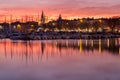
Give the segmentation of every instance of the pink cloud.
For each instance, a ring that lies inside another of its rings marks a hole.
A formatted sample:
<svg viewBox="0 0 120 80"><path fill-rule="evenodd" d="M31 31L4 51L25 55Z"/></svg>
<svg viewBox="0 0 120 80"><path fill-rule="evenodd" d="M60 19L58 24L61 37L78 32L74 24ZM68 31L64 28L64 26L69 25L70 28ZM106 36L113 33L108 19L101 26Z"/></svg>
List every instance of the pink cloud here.
<svg viewBox="0 0 120 80"><path fill-rule="evenodd" d="M110 16L108 17L115 16L120 16L120 5L117 3L120 3L120 1L118 0L95 0L97 1L93 0L73 0L75 1L71 0L41 0L13 0L9 1L7 0L3 0L5 1L0 1L0 15L11 15L11 14L15 16L19 16L32 15L38 15L39 12L40 14L43 9L44 11L46 15L46 16L51 17L49 16L56 17L60 14L61 14L65 17L87 17L91 16L96 17L106 17Z"/></svg>

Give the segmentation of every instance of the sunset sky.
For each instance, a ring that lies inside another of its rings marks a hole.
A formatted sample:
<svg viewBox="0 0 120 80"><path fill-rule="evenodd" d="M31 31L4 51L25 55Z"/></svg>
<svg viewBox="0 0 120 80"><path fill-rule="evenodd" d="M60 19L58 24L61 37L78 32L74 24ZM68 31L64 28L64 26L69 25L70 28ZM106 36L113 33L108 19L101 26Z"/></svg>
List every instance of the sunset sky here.
<svg viewBox="0 0 120 80"><path fill-rule="evenodd" d="M120 16L120 0L0 0L0 17L2 18L6 16L14 15L14 17L22 17L26 15L29 15L36 16L41 13L42 9L43 10L47 17L52 18L57 18L59 14L63 14L61 15L65 18L84 17L105 17Z"/></svg>

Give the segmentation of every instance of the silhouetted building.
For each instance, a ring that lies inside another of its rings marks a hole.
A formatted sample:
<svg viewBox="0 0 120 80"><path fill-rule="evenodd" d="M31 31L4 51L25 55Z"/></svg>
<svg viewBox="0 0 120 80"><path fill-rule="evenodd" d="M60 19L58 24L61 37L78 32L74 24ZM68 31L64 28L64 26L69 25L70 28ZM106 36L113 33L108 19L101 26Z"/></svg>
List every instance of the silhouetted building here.
<svg viewBox="0 0 120 80"><path fill-rule="evenodd" d="M60 13L58 20L62 20L62 17Z"/></svg>
<svg viewBox="0 0 120 80"><path fill-rule="evenodd" d="M58 29L61 30L62 28L62 17L60 13L58 20L57 18Z"/></svg>
<svg viewBox="0 0 120 80"><path fill-rule="evenodd" d="M41 25L44 24L45 24L45 16L43 11L42 10L41 19Z"/></svg>

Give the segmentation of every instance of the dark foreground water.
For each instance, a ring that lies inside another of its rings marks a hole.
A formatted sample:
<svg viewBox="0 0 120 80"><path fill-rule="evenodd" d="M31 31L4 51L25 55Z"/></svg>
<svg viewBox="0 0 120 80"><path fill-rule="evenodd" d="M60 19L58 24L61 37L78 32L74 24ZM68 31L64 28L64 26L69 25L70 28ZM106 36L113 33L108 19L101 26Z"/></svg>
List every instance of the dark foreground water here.
<svg viewBox="0 0 120 80"><path fill-rule="evenodd" d="M104 40L58 40L38 41L18 41L4 40L0 40L0 80L120 80L120 39L106 39Z"/></svg>

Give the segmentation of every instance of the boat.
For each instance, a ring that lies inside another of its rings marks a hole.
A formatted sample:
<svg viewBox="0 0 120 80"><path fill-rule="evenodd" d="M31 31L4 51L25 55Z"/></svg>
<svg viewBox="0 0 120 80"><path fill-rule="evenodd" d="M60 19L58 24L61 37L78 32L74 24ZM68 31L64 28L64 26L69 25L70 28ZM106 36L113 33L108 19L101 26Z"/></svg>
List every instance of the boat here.
<svg viewBox="0 0 120 80"><path fill-rule="evenodd" d="M27 34L21 33L13 33L10 35L10 39L15 40L30 40L29 36Z"/></svg>

